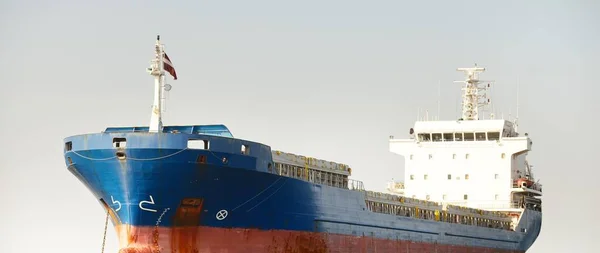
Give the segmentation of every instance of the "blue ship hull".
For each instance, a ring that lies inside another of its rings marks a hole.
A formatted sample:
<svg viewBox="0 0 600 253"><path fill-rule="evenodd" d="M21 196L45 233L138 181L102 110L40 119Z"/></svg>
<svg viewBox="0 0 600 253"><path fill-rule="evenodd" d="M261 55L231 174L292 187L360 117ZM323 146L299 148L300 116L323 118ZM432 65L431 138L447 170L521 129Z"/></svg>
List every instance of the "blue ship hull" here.
<svg viewBox="0 0 600 253"><path fill-rule="evenodd" d="M308 233L312 236L327 235L320 238L322 245L312 244L322 250L313 252L362 252L362 247L340 249L336 237L360 240L371 239L386 242L409 243L450 247L457 246L455 252L523 252L531 246L539 234L541 223L541 212L526 209L516 230L512 231L426 220L372 212L366 206L364 192L323 185L278 175L272 169L271 147L254 142L236 139L224 134L217 135L188 128L177 133L148 133L141 129L109 129L103 133L74 136L65 139L65 160L70 171L91 191L110 214L123 248L145 247L152 243L159 248L180 252L216 252L226 246L211 246L219 240L228 240L215 235L217 231L243 229L261 232L260 237L272 236L278 233ZM192 241L182 246L174 245L175 229L187 230L191 228L212 229L211 239L201 238L196 234L185 236ZM210 149L188 149L188 139L200 139L210 141ZM249 145L250 154L243 154L238 150L241 144ZM115 139L126 140L126 147L114 147ZM264 245L251 251L267 252L268 245ZM299 247L312 247L296 242L296 252L303 252ZM401 252L397 249L387 251L382 247L376 252ZM423 246L422 250L414 250L409 252L427 252L427 247ZM166 235L160 235L158 231L171 231ZM131 236L137 230L141 234ZM147 239L135 239L140 236Z"/></svg>

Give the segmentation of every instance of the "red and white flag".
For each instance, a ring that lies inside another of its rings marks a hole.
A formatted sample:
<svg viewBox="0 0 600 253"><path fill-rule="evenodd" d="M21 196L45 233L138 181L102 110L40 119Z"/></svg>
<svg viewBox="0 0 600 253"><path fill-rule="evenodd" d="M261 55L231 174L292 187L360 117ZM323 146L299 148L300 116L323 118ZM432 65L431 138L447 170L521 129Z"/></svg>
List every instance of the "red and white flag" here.
<svg viewBox="0 0 600 253"><path fill-rule="evenodd" d="M177 80L177 75L175 70L171 61L165 52L162 53L164 54L163 61L163 69L168 72L173 76L174 80Z"/></svg>

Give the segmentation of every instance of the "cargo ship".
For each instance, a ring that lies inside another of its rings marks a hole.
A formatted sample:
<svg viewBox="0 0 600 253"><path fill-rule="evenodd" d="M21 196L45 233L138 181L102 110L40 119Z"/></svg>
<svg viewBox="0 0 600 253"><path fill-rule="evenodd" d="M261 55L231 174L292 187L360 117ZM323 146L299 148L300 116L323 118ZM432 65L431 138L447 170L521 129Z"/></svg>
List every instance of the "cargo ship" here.
<svg viewBox="0 0 600 253"><path fill-rule="evenodd" d="M149 126L109 127L102 132L72 136L64 139L64 157L67 168L95 197L106 215L105 239L109 220L116 231L120 253L147 252L260 252L403 252L407 253L436 252L524 252L534 243L541 229L541 184L535 181L526 157L533 144L527 133L522 137L517 131L516 122L500 119L482 119L478 112L486 86L476 76L486 69L479 67L457 69L467 74L461 85L463 92L463 117L457 120L444 121L417 120L404 139L389 138L390 151L405 157L405 182L392 182L387 193L366 190L361 181L350 178L353 169L346 164L280 151L255 141L235 138L225 125L189 125L163 126L162 120L164 93L172 87L165 82L168 73L177 80L175 69L158 37L154 48L155 56L148 71L155 79L155 93Z"/></svg>

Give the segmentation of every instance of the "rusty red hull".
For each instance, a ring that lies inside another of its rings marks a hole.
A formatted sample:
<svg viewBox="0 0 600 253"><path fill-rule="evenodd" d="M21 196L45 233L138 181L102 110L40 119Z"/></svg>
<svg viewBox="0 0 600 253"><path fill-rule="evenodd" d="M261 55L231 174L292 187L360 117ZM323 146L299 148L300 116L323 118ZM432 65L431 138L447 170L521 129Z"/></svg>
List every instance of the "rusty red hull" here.
<svg viewBox="0 0 600 253"><path fill-rule="evenodd" d="M120 245L120 253L154 253L158 252L181 253L233 253L237 252L250 253L349 253L353 252L360 253L372 252L383 253L391 252L398 253L484 253L515 253L524 251L509 251L490 248L459 246L461 245L443 245L431 243L378 239L369 237L294 231L273 230L267 231L255 229L237 229L206 227L169 228L161 227L136 227L125 225L118 225L117 229Z"/></svg>

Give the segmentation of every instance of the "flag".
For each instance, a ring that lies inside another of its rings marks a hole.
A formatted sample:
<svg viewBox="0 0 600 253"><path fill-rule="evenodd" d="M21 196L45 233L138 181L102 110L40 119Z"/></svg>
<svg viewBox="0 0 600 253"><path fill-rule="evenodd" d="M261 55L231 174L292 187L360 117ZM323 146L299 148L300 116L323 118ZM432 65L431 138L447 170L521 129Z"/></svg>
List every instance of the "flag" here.
<svg viewBox="0 0 600 253"><path fill-rule="evenodd" d="M163 52L163 69L168 72L173 76L174 80L177 80L177 75L175 70L171 61L165 52Z"/></svg>

